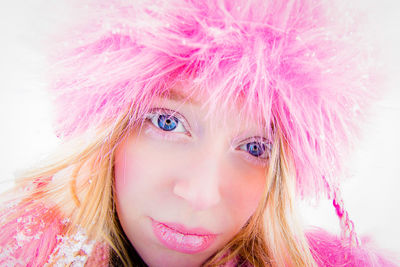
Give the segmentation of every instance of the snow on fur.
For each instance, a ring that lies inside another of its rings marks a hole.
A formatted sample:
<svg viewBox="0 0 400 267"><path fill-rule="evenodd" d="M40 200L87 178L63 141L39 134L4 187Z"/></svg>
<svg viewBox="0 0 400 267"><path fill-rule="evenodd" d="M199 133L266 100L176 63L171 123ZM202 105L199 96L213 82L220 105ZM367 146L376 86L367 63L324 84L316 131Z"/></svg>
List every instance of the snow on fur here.
<svg viewBox="0 0 400 267"><path fill-rule="evenodd" d="M338 1L292 0L283 1L263 0L217 1L209 0L199 1L181 0L101 1L97 0L83 5L81 0L76 11L86 15L75 19L76 27L61 34L62 43L54 50L51 87L56 96L58 108L57 131L60 136L70 138L90 129L94 129L112 123L118 115L132 109L136 119L142 117L154 97L163 94L180 81L189 80L194 89L206 92L209 96L207 103L210 113L227 107L233 103L244 100L245 104L241 106L244 116L255 116L267 126L265 132L270 133L274 127L279 127L289 145L294 161L297 193L302 197L330 194L343 170L343 157L349 149L358 127L357 122L363 115L376 85L368 49L360 36L354 30L358 23L342 12Z"/></svg>
<svg viewBox="0 0 400 267"><path fill-rule="evenodd" d="M314 258L319 266L329 267L342 266L373 267L394 267L399 265L398 259L395 256L377 249L367 237L362 240L362 246L355 247L348 244L346 240L339 239L338 237L318 228L315 228L306 234L309 242L310 248Z"/></svg>
<svg viewBox="0 0 400 267"><path fill-rule="evenodd" d="M0 239L0 266L43 266L47 261L50 254L59 242L57 238L61 231L63 225L59 220L59 212L54 210L49 209L40 204L33 207L28 206L31 203L21 203L17 204L7 203L6 207L1 206L0 219L1 226Z"/></svg>

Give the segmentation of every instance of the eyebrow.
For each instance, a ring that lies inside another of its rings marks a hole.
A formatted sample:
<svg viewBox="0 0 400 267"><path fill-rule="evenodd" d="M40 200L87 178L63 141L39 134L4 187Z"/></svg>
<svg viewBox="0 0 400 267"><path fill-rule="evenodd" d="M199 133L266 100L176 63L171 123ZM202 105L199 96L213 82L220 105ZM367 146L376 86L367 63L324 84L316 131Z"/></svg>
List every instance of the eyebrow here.
<svg viewBox="0 0 400 267"><path fill-rule="evenodd" d="M165 98L178 102L190 103L195 104L199 104L199 101L195 99L191 96L185 95L181 92L177 90L170 90L165 94Z"/></svg>

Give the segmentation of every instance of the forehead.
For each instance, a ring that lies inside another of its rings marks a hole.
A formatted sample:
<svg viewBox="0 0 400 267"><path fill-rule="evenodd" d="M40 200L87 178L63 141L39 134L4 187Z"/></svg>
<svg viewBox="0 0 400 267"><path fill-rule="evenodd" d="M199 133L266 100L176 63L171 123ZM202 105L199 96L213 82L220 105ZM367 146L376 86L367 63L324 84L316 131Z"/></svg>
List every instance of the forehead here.
<svg viewBox="0 0 400 267"><path fill-rule="evenodd" d="M215 128L224 127L234 128L238 131L250 131L262 135L269 135L271 131L271 123L265 119L260 109L248 107L250 100L241 94L230 98L224 97L214 91L196 87L190 84L186 84L180 83L163 92L158 101L166 101L174 104L176 111L178 111L191 107L193 111L197 110L204 114L204 118L215 126Z"/></svg>

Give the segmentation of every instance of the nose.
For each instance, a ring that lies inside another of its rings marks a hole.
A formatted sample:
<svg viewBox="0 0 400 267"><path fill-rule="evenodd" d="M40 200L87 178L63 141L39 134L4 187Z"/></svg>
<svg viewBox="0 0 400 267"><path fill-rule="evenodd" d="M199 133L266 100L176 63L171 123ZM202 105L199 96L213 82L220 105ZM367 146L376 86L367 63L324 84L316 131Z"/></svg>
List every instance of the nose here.
<svg viewBox="0 0 400 267"><path fill-rule="evenodd" d="M218 204L221 199L219 187L220 181L221 164L217 158L210 155L203 157L199 164L193 167L189 166L187 171L184 177L180 177L175 182L173 189L174 194L188 201L194 210L206 210Z"/></svg>

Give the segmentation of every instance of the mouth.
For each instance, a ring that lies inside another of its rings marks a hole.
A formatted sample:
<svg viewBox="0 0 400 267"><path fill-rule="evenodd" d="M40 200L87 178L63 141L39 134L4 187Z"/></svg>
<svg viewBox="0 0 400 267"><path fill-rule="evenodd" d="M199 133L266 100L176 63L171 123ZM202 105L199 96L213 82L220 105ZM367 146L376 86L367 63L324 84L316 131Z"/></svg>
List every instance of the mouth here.
<svg viewBox="0 0 400 267"><path fill-rule="evenodd" d="M162 244L168 248L176 251L188 254L193 254L201 252L205 250L212 245L217 235L210 232L202 228L188 229L184 226L180 224L176 223L167 223L155 221L155 220L151 218L153 231L155 235Z"/></svg>

